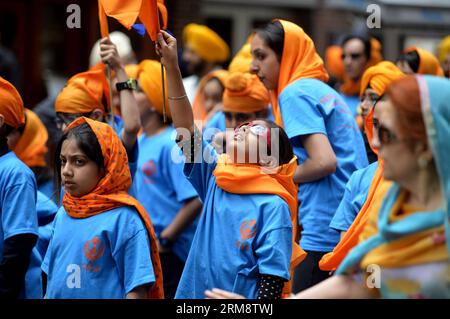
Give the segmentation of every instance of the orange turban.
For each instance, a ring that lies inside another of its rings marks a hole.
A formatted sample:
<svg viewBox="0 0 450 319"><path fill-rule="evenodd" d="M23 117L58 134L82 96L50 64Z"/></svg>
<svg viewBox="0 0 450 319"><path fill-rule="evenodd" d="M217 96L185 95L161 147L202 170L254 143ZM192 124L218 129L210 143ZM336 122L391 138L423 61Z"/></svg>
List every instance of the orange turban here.
<svg viewBox="0 0 450 319"><path fill-rule="evenodd" d="M370 58L366 65L366 69L370 67L375 65L381 61L382 61L381 47L381 43L375 38L370 38L371 49ZM340 89L341 92L349 96L358 95L360 92L361 79L356 82L347 77L344 72L344 82Z"/></svg>
<svg viewBox="0 0 450 319"><path fill-rule="evenodd" d="M202 79L199 84L197 92L194 101L193 105L193 109L194 119L204 121L208 115L205 108L204 103L204 89L206 85L210 80L214 78L220 81L223 87L225 87L225 83L228 76L229 72L225 70L216 70L211 72L204 77Z"/></svg>
<svg viewBox="0 0 450 319"><path fill-rule="evenodd" d="M4 116L5 123L15 128L22 126L25 122L24 110L23 103L22 99L19 94L15 87L10 83L1 77L0 78L0 114Z"/></svg>
<svg viewBox="0 0 450 319"><path fill-rule="evenodd" d="M238 72L245 73L249 73L252 61L251 48L250 42L252 37L251 35L244 45L235 56L230 63L228 70L231 73Z"/></svg>
<svg viewBox="0 0 450 319"><path fill-rule="evenodd" d="M162 281L163 283L162 273L157 243L152 223L146 210L139 202L127 193L132 182L129 168L127 155L124 147L114 129L105 123L89 119L85 117L80 117L71 123L66 130L67 131L77 126L87 123L96 136L104 158L105 174L92 192L81 197L75 197L66 192L62 202L67 214L73 218L87 218L102 213L104 213L117 207L128 206L134 207L144 223L149 236L151 260L156 280L153 286L149 288L147 298L163 299L164 295Z"/></svg>
<svg viewBox="0 0 450 319"><path fill-rule="evenodd" d="M419 66L417 73L420 74L426 74L438 76L444 76L444 73L441 67L437 58L431 53L427 51L420 48L414 47L410 47L405 50L404 53L408 53L414 51L416 51L419 56L420 61Z"/></svg>
<svg viewBox="0 0 450 319"><path fill-rule="evenodd" d="M48 133L46 128L36 114L32 111L28 109L25 109L26 121L24 130L16 146L13 150L20 160L30 167L45 167L46 165L45 156L48 151L46 145L48 138Z"/></svg>
<svg viewBox="0 0 450 319"><path fill-rule="evenodd" d="M327 48L325 54L325 60L326 68L330 75L339 80L343 80L344 74L344 67L342 59L342 49L340 46L336 45L332 45Z"/></svg>
<svg viewBox="0 0 450 319"><path fill-rule="evenodd" d="M376 65L369 68L364 72L361 82L360 95L361 100L367 87L369 86L375 91L378 96L382 96L384 93L388 85L393 81L401 78L406 75L395 65L391 62L387 61L382 61Z"/></svg>
<svg viewBox="0 0 450 319"><path fill-rule="evenodd" d="M230 75L225 84L225 90L223 99L224 111L244 113L253 113L267 109L270 102L269 92L261 82L256 75L247 73L241 73L237 72Z"/></svg>
<svg viewBox="0 0 450 319"><path fill-rule="evenodd" d="M100 109L107 113L107 105L109 105L109 88L104 71L105 66L103 64L99 64L85 72L79 73L69 79L66 85L57 97L55 104L55 111L58 112L74 114L87 113L91 112L96 109Z"/></svg>
<svg viewBox="0 0 450 319"><path fill-rule="evenodd" d="M316 50L313 42L309 36L303 30L303 29L294 23L282 20L273 20L280 22L284 30L284 42L283 51L281 59L277 92L271 91L271 99L273 111L276 123L281 126L283 125L281 114L278 104L278 97L286 86L299 79L308 78L314 78L326 82L329 78L323 62Z"/></svg>
<svg viewBox="0 0 450 319"><path fill-rule="evenodd" d="M216 63L220 63L224 62L229 58L230 52L228 45L225 42L218 34L206 26L190 23L184 28L183 33L183 39L184 43L190 47L204 60L208 62Z"/></svg>
<svg viewBox="0 0 450 319"><path fill-rule="evenodd" d="M139 64L138 77L139 81L139 85L142 89L150 102L155 109L158 113L163 114L162 86L161 69L161 65L158 61L152 60L144 60ZM166 114L168 118L171 118L170 108L168 106L168 100L166 96Z"/></svg>

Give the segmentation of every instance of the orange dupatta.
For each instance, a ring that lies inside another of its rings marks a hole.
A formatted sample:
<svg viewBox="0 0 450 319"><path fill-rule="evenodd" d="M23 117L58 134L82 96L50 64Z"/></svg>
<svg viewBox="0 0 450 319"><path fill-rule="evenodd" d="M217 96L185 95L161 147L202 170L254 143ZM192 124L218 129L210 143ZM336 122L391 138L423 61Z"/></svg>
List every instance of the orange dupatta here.
<svg viewBox="0 0 450 319"><path fill-rule="evenodd" d="M280 22L284 31L284 42L283 51L280 64L280 67L277 90L270 92L273 112L276 124L283 127L283 124L280 107L278 104L278 97L286 86L299 79L306 78L312 78L327 82L329 78L327 71L325 69L323 61L317 53L313 42L309 36L304 32L302 28L295 24L284 20L273 20Z"/></svg>
<svg viewBox="0 0 450 319"><path fill-rule="evenodd" d="M158 251L157 242L152 224L148 214L145 209L137 200L130 196L127 192L131 184L131 177L126 152L122 143L112 127L104 123L92 120L84 117L80 117L70 124L66 130L69 130L79 125L86 123L89 125L95 134L101 147L104 158L105 175L98 183L95 189L90 193L81 197L74 197L66 192L63 198L63 205L68 215L74 218L87 218L110 210L122 206L133 206L139 214L144 223L148 233L150 241L151 255L152 264L155 275L155 284L148 290L148 298L157 299L164 299L162 271Z"/></svg>
<svg viewBox="0 0 450 319"><path fill-rule="evenodd" d="M293 181L293 176L297 166L297 158L294 156L289 163L279 166L276 174L267 174L261 166L256 165L228 163L227 154L222 154L213 173L216 178L216 184L222 189L228 192L238 194L272 194L277 195L283 199L288 203L290 209L292 225L293 226L292 251L290 267L291 279L293 270L306 256L306 252L299 246L298 241L299 232L297 218L298 218L297 211L298 204L297 197L298 187ZM288 296L291 292L292 279L284 285L283 294Z"/></svg>
<svg viewBox="0 0 450 319"><path fill-rule="evenodd" d="M37 115L32 111L28 109L25 109L26 119L25 129L16 146L13 150L19 159L29 167L45 167L46 165L45 156L48 150L46 146L48 138L48 134L47 130Z"/></svg>

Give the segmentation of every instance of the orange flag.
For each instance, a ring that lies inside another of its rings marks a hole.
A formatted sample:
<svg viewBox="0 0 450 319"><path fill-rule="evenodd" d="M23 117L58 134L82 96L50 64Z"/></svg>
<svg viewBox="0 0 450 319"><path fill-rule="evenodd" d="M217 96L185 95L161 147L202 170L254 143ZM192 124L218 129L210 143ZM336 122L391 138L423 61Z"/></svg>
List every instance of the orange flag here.
<svg viewBox="0 0 450 319"><path fill-rule="evenodd" d="M153 41L156 41L157 34L160 29L159 17L158 12L161 14L162 22L162 28L167 27L167 12L163 0L129 0L125 1L121 0L98 0L99 18L102 38L109 35L108 29L107 16L111 17L115 19L129 30L135 24L138 17L144 25L150 37Z"/></svg>

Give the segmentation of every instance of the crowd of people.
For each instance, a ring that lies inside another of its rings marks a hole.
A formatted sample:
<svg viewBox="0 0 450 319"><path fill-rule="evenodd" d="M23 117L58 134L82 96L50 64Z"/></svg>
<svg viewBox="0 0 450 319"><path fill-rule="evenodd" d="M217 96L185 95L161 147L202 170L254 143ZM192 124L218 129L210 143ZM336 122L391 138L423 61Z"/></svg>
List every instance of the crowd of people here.
<svg viewBox="0 0 450 319"><path fill-rule="evenodd" d="M415 46L400 52L397 62L382 59L382 42L367 35L347 35L339 45L329 47L323 61L310 37L294 22L276 19L253 32L225 70L222 65L231 58L228 44L209 27L192 23L185 27L181 42L161 29L154 47L160 59L137 61L127 37L119 31L99 40L92 50L89 70L73 75L58 94L34 110L24 108L22 97L10 82L0 76L0 296L8 298L169 298L239 298L262 299L297 298L450 298L450 143L450 36L441 41L439 56ZM180 60L190 76L182 78ZM108 79L107 68L112 71L112 79Z"/></svg>

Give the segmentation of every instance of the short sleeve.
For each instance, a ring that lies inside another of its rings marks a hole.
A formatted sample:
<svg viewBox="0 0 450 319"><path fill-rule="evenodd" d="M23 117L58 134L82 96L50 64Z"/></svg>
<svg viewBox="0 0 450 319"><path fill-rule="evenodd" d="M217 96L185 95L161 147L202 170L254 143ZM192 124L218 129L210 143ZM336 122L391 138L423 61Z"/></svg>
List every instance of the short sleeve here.
<svg viewBox="0 0 450 319"><path fill-rule="evenodd" d="M14 184L5 188L2 201L3 202L1 219L4 236L3 240L16 235L28 233L38 235L38 222L36 208L36 185L34 179L30 176L24 174L18 177Z"/></svg>
<svg viewBox="0 0 450 319"><path fill-rule="evenodd" d="M320 104L312 97L296 91L295 86L284 89L279 98L279 103L283 120L284 128L289 138L305 135L319 133L327 135L327 133L325 121Z"/></svg>
<svg viewBox="0 0 450 319"><path fill-rule="evenodd" d="M201 200L204 201L207 193L209 183L216 165L218 156L214 148L203 139L201 139L201 144L202 146L196 154L195 153L194 163L185 163L184 168L184 173L197 192Z"/></svg>
<svg viewBox="0 0 450 319"><path fill-rule="evenodd" d="M151 260L149 238L146 230L143 229L127 240L117 252L114 256L120 277L123 278L125 291L127 294L137 287L146 284L153 284L155 281L155 277Z"/></svg>

